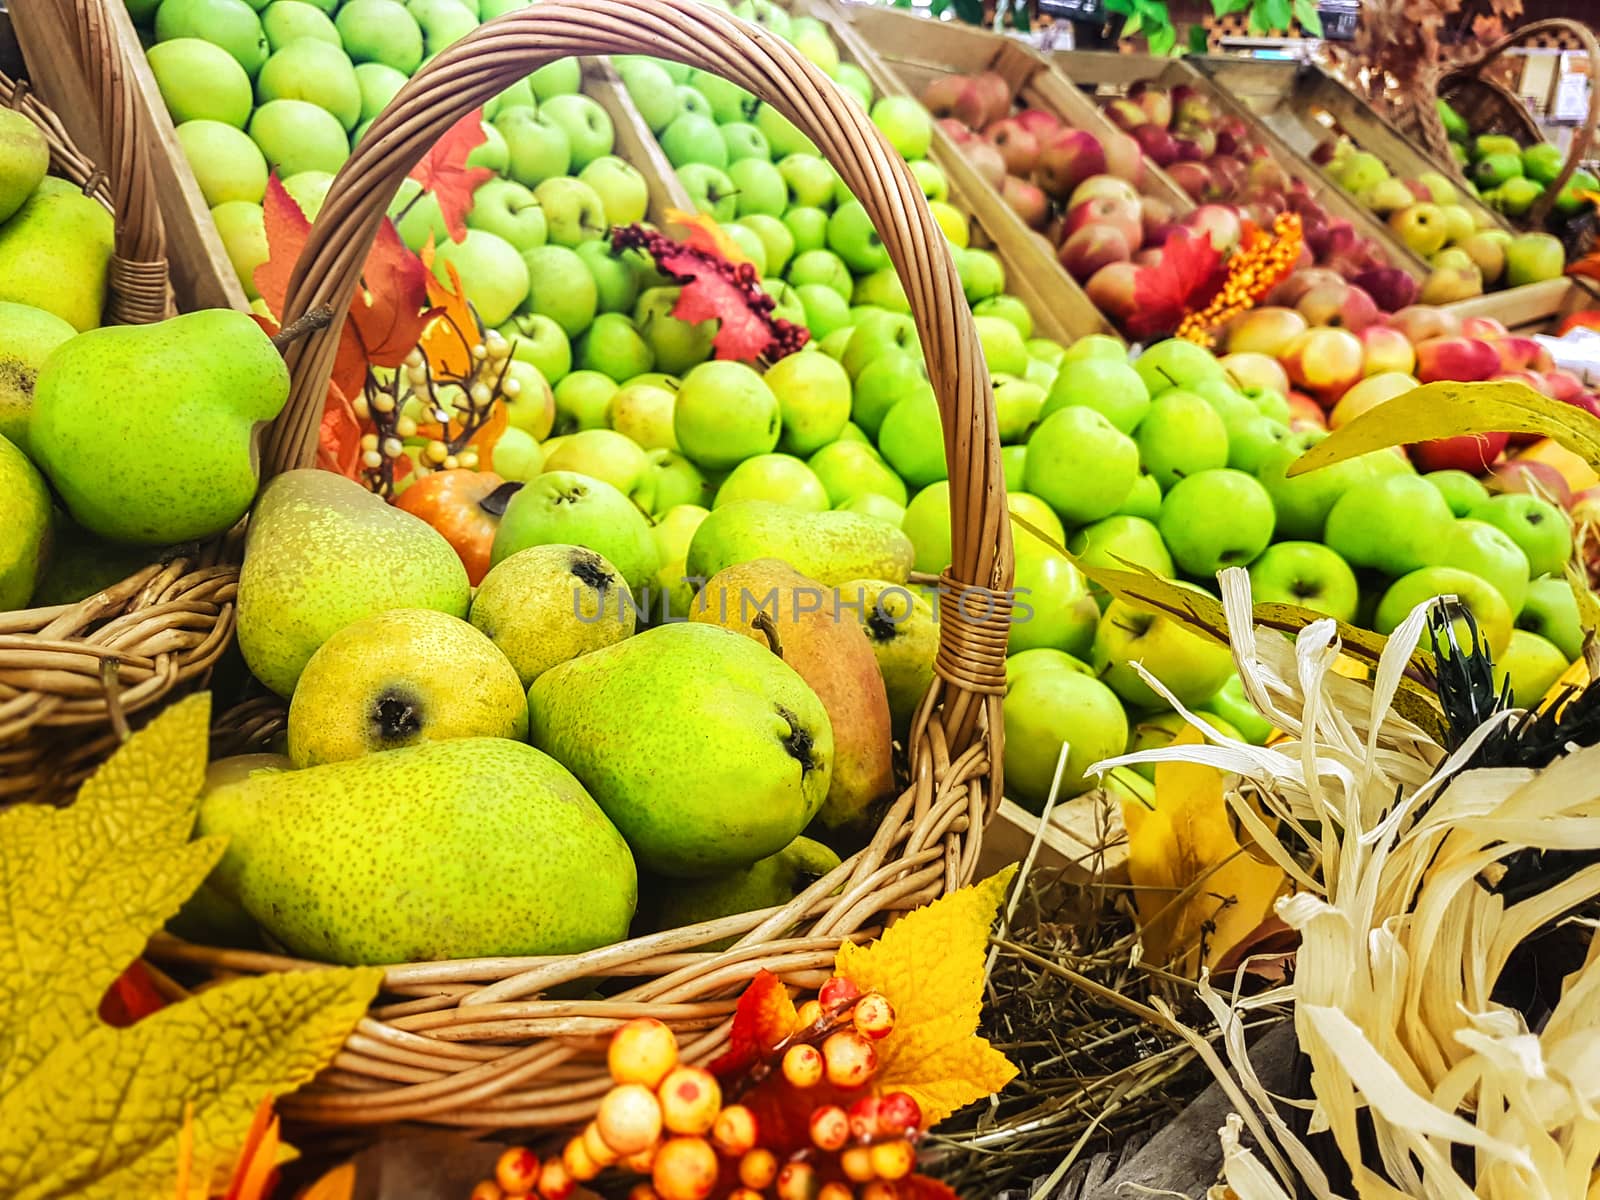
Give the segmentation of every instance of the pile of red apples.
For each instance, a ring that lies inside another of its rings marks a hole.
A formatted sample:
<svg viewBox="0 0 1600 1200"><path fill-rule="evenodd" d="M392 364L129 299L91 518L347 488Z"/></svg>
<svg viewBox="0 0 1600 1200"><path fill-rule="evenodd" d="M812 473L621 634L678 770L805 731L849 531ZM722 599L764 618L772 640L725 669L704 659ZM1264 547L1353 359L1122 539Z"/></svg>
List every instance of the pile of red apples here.
<svg viewBox="0 0 1600 1200"><path fill-rule="evenodd" d="M1329 308L1339 300L1335 285L1324 282L1304 291L1293 308L1285 304L1255 308L1232 321L1221 338L1228 356L1222 360L1232 374L1254 381L1259 374L1271 380L1270 364L1280 366L1290 382L1291 428L1336 428L1422 384L1443 381L1515 380L1546 396L1600 415L1600 400L1575 375L1554 366L1548 352L1533 338L1514 335L1500 321L1484 317L1460 318L1445 309L1416 304L1388 316L1365 313L1352 324L1341 323ZM1410 456L1420 472L1457 468L1477 475L1504 476L1532 472L1541 486L1563 502L1569 498L1567 484L1553 468L1541 463L1504 463L1505 451L1540 440L1538 435L1499 433L1432 441L1409 446Z"/></svg>

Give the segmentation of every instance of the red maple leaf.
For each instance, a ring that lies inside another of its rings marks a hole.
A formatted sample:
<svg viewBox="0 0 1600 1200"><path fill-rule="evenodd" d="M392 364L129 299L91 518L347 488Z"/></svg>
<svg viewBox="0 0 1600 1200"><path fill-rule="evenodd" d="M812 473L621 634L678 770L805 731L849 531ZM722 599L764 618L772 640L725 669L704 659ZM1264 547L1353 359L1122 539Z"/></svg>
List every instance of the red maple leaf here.
<svg viewBox="0 0 1600 1200"><path fill-rule="evenodd" d="M468 167L467 159L474 150L486 141L480 108L464 116L440 139L410 173L409 177L433 194L439 205L445 226L453 242L461 242L466 236L465 216L471 208L475 189L495 174L487 167Z"/></svg>
<svg viewBox="0 0 1600 1200"><path fill-rule="evenodd" d="M363 471L360 439L365 431L344 391L335 383L331 382L319 429L317 457L317 466L359 481Z"/></svg>
<svg viewBox="0 0 1600 1200"><path fill-rule="evenodd" d="M914 1174L899 1182L897 1196L902 1200L960 1200L957 1194L942 1182L920 1174Z"/></svg>
<svg viewBox="0 0 1600 1200"><path fill-rule="evenodd" d="M776 976L763 969L759 971L741 995L735 1011L728 1050L710 1065L711 1072L724 1077L743 1072L759 1060L770 1056L778 1044L793 1032L797 1019L796 1010L785 986Z"/></svg>
<svg viewBox="0 0 1600 1200"><path fill-rule="evenodd" d="M1203 307L1217 294L1227 274L1222 256L1207 236L1195 237L1181 230L1169 237L1162 249L1160 262L1139 268L1135 277L1134 312L1125 322L1127 332L1141 338L1168 335L1177 329L1184 316Z"/></svg>
<svg viewBox="0 0 1600 1200"><path fill-rule="evenodd" d="M362 270L362 285L354 295L344 328L332 379L348 395L356 395L364 386L368 366L397 367L419 342L436 310L428 306L428 272L421 260L403 244L392 221L385 217Z"/></svg>
<svg viewBox="0 0 1600 1200"><path fill-rule="evenodd" d="M143 962L136 960L116 979L101 1000L98 1013L102 1021L117 1027L126 1027L164 1007L167 1002L157 989Z"/></svg>
<svg viewBox="0 0 1600 1200"><path fill-rule="evenodd" d="M253 281L260 296L274 317L281 318L285 306L290 278L310 232L311 224L297 203L283 187L275 171L269 179L263 202L263 215L268 254L267 260L257 266L253 274Z"/></svg>

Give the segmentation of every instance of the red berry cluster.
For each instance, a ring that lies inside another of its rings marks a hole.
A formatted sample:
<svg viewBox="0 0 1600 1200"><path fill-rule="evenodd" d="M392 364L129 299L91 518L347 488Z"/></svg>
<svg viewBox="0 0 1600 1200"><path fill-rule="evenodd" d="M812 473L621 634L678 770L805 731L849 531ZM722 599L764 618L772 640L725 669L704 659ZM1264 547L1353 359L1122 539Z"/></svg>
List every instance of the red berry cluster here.
<svg viewBox="0 0 1600 1200"><path fill-rule="evenodd" d="M559 1154L542 1161L528 1148L510 1148L499 1158L494 1179L479 1182L470 1200L565 1200L607 1168L644 1177L627 1195L633 1200L898 1200L898 1182L913 1173L923 1117L917 1102L906 1092L866 1093L845 1107L836 1093L865 1090L879 1068L875 1043L893 1031L896 1016L888 1000L836 976L798 1010L795 1030L774 1049L771 1062L757 1063L743 1082L750 1087L773 1083L774 1066L784 1088L826 1094L811 1106L807 1127L810 1144L783 1156L762 1145L760 1124L752 1106L725 1102L722 1087L709 1071L680 1063L676 1037L668 1026L649 1017L632 1020L615 1032L607 1054L612 1083L593 1120Z"/></svg>

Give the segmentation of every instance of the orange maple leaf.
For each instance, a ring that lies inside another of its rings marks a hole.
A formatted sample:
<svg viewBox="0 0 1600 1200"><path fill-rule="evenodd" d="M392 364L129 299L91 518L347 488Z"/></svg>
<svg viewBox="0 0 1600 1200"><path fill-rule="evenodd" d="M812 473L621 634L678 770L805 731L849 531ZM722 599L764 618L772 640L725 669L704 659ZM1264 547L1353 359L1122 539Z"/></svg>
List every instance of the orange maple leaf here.
<svg viewBox="0 0 1600 1200"><path fill-rule="evenodd" d="M713 1073L724 1076L741 1072L760 1059L770 1056L781 1041L794 1031L798 1017L786 986L775 976L763 968L757 973L740 997L735 1013L728 1050L709 1066Z"/></svg>
<svg viewBox="0 0 1600 1200"><path fill-rule="evenodd" d="M268 256L253 272L253 281L260 296L275 319L281 323L291 275L311 230L311 224L298 204L284 188L275 171L270 177L263 200L263 219Z"/></svg>
<svg viewBox="0 0 1600 1200"><path fill-rule="evenodd" d="M385 217L363 268L361 286L357 287L343 331L332 378L349 397L359 394L364 388L369 367L397 367L420 340L435 311L428 306L428 271L421 259L404 245L392 221Z"/></svg>
<svg viewBox="0 0 1600 1200"><path fill-rule="evenodd" d="M967 1104L997 1092L1016 1076L1018 1069L976 1032L983 996L984 969L990 928L1017 868L1014 864L978 884L958 890L904 917L875 941L865 946L847 942L838 949L834 973L852 981L863 991L878 991L890 1001L896 1012L895 1028L878 1046L879 1070L873 1084L882 1092L905 1091L918 1102L928 1128Z"/></svg>
<svg viewBox="0 0 1600 1200"><path fill-rule="evenodd" d="M438 279L435 269L435 248L431 237L422 250L421 261L425 270L427 299L432 306L430 321L419 343L435 376L463 376L471 366L470 350L479 339L479 325L465 293L455 264L445 263L450 282L448 287Z"/></svg>
<svg viewBox="0 0 1600 1200"><path fill-rule="evenodd" d="M317 460L320 467L359 481L363 472L360 442L364 429L345 393L336 383L331 382L319 429Z"/></svg>
<svg viewBox="0 0 1600 1200"><path fill-rule="evenodd" d="M712 217L698 212L691 213L669 208L664 215L670 223L684 228L687 232L680 240L689 247L717 255L734 264L753 262L740 247Z"/></svg>
<svg viewBox="0 0 1600 1200"><path fill-rule="evenodd" d="M489 168L467 166L468 156L486 141L482 120L482 108L466 115L446 132L410 173L409 177L419 183L425 191L431 192L439 206L446 229L452 241L461 242L466 236L465 215L471 209L476 188L495 175Z"/></svg>

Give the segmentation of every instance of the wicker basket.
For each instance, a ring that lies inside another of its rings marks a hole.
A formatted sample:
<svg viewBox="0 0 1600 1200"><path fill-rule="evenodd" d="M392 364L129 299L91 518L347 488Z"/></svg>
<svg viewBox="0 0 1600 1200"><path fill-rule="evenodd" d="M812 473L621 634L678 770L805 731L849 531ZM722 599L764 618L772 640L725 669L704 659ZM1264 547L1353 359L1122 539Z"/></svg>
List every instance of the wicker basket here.
<svg viewBox="0 0 1600 1200"><path fill-rule="evenodd" d="M408 1121L475 1128L564 1126L587 1119L607 1087L603 1038L621 1022L640 1015L655 1015L679 1030L687 1058L704 1062L725 1042L738 991L759 967L811 988L826 978L841 941L874 933L895 913L918 906L969 880L976 867L983 824L1000 800L1001 719L1013 554L986 366L952 260L914 178L860 108L790 47L759 28L691 0L545 0L487 23L438 56L400 92L336 178L290 283L286 320L325 304L343 315L391 197L418 158L461 117L542 64L572 54L650 53L714 71L771 102L811 136L870 212L911 299L941 409L952 493L953 565L944 573L937 675L911 730L910 785L894 802L870 844L787 906L732 916L567 957L487 959L390 967L381 1003L361 1022L327 1073L279 1105L287 1118L325 1127ZM266 458L278 470L309 464L337 340L321 332L289 348L293 396L269 437ZM313 964L262 954L212 949L161 937L149 949L152 960L228 973L305 969ZM580 994L599 987L604 999L552 999L550 993ZM704 947L732 936L734 947L717 953Z"/></svg>
<svg viewBox="0 0 1600 1200"><path fill-rule="evenodd" d="M1463 117L1474 132L1510 135L1525 145L1544 141L1542 130L1517 94L1490 77L1489 68L1512 48L1541 33L1562 30L1575 36L1584 47L1591 76L1588 110L1584 124L1574 138L1562 171L1523 218L1529 227L1541 226L1559 193L1587 153L1593 153L1595 133L1600 127L1600 42L1586 26L1575 20L1555 18L1528 23L1491 46L1481 57L1469 63L1452 65L1436 78L1430 92L1451 105ZM1465 177L1452 153L1446 131L1430 95L1422 98L1415 110L1420 131L1434 157L1458 175Z"/></svg>
<svg viewBox="0 0 1600 1200"><path fill-rule="evenodd" d="M231 640L236 567L227 562L220 543L182 549L78 604L0 613L0 803L25 799L50 802L64 800L127 734L130 719L152 711L175 687L206 673ZM0 99L21 109L43 129L51 146L52 170L103 201L117 218L106 315L107 323L136 324L159 321L173 311L161 223L130 76L104 4L120 0L61 0L51 12L50 0L31 0L27 20L71 31L77 66L104 132L106 165L99 170L73 146L59 120L22 85L0 80Z"/></svg>

